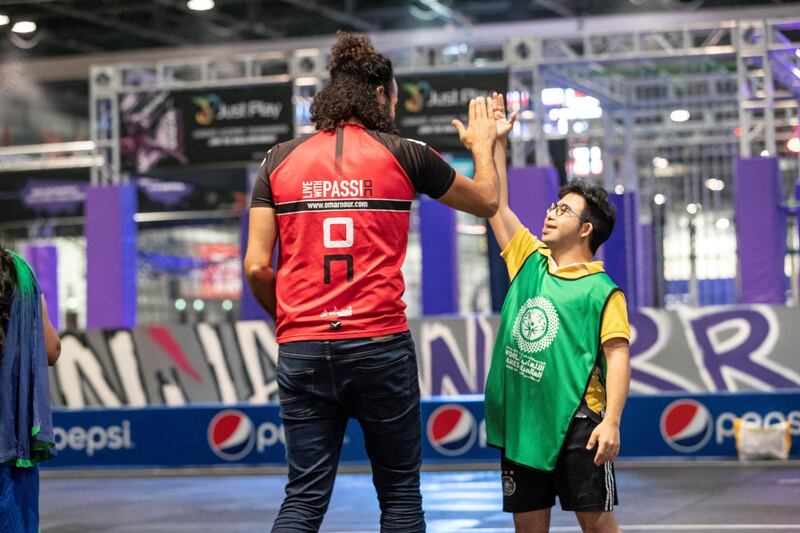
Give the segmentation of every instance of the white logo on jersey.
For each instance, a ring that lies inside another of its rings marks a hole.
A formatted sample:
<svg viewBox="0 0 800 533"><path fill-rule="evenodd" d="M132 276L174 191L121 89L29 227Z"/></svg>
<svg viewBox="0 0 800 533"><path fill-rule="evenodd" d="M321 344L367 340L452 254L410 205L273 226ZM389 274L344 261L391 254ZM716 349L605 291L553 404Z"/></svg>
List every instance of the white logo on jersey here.
<svg viewBox="0 0 800 533"><path fill-rule="evenodd" d="M559 316L551 301L541 295L527 300L518 312L513 327L513 334L516 344L522 351L530 353L539 353L551 345L559 330Z"/></svg>

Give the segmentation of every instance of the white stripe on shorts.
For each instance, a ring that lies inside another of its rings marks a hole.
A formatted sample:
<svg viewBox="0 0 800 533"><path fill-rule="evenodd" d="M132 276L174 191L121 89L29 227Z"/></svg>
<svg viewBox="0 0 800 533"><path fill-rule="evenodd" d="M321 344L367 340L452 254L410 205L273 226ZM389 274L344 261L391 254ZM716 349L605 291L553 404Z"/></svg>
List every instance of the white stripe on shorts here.
<svg viewBox="0 0 800 533"><path fill-rule="evenodd" d="M605 504L604 511L613 511L613 478L611 474L610 462L604 463L605 477L606 499Z"/></svg>

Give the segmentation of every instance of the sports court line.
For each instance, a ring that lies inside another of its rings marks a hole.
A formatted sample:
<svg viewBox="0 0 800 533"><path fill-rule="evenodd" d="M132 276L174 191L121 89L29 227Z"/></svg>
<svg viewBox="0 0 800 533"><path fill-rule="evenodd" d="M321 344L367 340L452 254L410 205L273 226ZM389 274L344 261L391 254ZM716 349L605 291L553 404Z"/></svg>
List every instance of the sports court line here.
<svg viewBox="0 0 800 533"><path fill-rule="evenodd" d="M800 524L646 524L628 525L620 524L620 529L626 532L631 531L707 531L712 530L735 531L781 531L800 530ZM466 533L514 533L514 528L470 528L462 531ZM550 528L550 532L581 532L581 528L577 526L555 526ZM450 531L445 527L440 527L430 531L433 533ZM330 532L333 533L375 533L372 531Z"/></svg>
<svg viewBox="0 0 800 533"><path fill-rule="evenodd" d="M641 524L637 525L619 525L625 531L660 531L664 530L677 531L726 530L755 530L759 531L768 530L800 530L800 524L681 524L677 525L663 524ZM580 527L557 527L551 528L551 531L581 531Z"/></svg>

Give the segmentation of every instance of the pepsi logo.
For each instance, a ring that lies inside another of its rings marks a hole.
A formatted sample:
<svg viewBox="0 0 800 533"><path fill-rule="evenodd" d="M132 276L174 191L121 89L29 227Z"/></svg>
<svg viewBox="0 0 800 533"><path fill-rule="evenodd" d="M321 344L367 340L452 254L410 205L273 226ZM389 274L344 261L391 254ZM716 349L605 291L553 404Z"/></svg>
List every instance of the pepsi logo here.
<svg viewBox="0 0 800 533"><path fill-rule="evenodd" d="M209 423L208 432L208 439L209 445L213 452L223 460L234 461L242 459L252 451L255 441L254 425L247 415L237 410L225 410L216 414Z"/></svg>
<svg viewBox="0 0 800 533"><path fill-rule="evenodd" d="M458 456L466 452L472 447L476 440L478 432L476 420L472 414L462 406L454 404L445 404L435 409L427 421L427 432L428 440L434 449L439 453L446 456Z"/></svg>
<svg viewBox="0 0 800 533"><path fill-rule="evenodd" d="M660 422L660 429L663 439L669 446L677 451L687 453L694 452L704 447L711 438L713 431L712 418L707 408L696 400L682 399L673 402L667 406L662 414Z"/></svg>

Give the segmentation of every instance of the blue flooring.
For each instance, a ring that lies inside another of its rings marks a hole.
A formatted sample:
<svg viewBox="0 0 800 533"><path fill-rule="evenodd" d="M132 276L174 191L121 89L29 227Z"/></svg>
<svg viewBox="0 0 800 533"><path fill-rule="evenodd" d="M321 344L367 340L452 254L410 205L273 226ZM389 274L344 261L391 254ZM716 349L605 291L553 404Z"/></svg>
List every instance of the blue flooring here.
<svg viewBox="0 0 800 533"><path fill-rule="evenodd" d="M267 532L281 503L284 477L280 475L130 478L55 478L44 474L41 485L42 531L63 533L108 532ZM728 467L671 466L651 467L623 465L617 471L621 504L616 511L623 531L703 531L800 531L800 464L791 463L777 467L732 466ZM513 531L512 516L502 512L499 476L496 472L426 472L422 476L424 504L429 533L508 533ZM322 531L328 533L378 532L379 511L369 474L340 474ZM574 515L555 508L551 531L579 531Z"/></svg>

